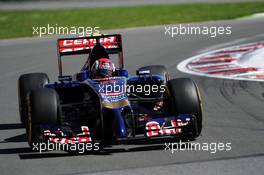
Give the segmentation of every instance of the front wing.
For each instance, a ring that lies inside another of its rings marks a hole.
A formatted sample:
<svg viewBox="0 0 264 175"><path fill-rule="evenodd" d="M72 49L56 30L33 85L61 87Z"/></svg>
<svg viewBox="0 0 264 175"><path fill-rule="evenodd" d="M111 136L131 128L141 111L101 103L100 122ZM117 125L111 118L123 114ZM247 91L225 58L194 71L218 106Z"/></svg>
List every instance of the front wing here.
<svg viewBox="0 0 264 175"><path fill-rule="evenodd" d="M184 135L191 134L195 125L196 121L196 117L193 115L183 114L176 116L167 116L165 117L161 116L157 116L151 119L147 116L143 116L137 117L140 121L139 122L143 123L144 127L143 126L144 133L140 135L136 135L135 133L131 136L123 138L117 138L116 141L120 141L125 142L123 141L144 140L149 140L157 138L161 139L164 138L176 138ZM47 142L48 141L54 143L67 144L90 143L94 142L95 140L96 132L89 129L88 126L77 126L73 127L65 126L54 126L44 125L40 127L42 128L43 141ZM102 143L106 140L96 140Z"/></svg>

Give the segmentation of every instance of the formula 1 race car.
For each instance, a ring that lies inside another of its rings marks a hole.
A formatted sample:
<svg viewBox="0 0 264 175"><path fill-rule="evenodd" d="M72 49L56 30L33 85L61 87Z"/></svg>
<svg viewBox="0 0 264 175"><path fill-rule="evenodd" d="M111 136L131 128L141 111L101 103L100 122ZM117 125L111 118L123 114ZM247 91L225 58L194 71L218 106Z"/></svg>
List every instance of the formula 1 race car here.
<svg viewBox="0 0 264 175"><path fill-rule="evenodd" d="M170 79L165 66L161 65L154 65L142 67L137 70L135 75L129 75L128 71L124 68L122 41L121 35L118 34L106 35L99 34L90 36L74 38L63 38L57 40L59 74L57 82L50 83L47 74L43 73L32 73L21 75L18 81L19 103L20 115L21 121L26 128L26 132L29 145L32 147L34 143L38 143L47 142L69 144L82 143L100 143L101 147L107 144L114 143L122 143L128 141L161 139L165 138L170 139L181 138L190 139L194 139L200 135L202 128L202 115L201 100L198 88L194 81L188 78L184 78ZM63 75L62 66L62 56L77 54L84 54L89 55L85 64L79 72L73 75ZM118 63L114 66L111 57L115 55Z"/></svg>

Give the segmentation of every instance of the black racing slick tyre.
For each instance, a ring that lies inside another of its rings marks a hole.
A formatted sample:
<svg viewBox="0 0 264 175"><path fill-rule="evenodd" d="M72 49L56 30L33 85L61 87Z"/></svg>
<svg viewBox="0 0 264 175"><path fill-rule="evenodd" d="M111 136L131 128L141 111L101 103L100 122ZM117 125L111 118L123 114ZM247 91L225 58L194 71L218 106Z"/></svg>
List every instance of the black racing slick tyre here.
<svg viewBox="0 0 264 175"><path fill-rule="evenodd" d="M152 65L148 66L142 67L138 69L139 71L148 70L150 71L150 74L154 75L158 75L162 77L163 77L164 81L165 79L164 83L166 83L169 79L169 74L166 67L163 65Z"/></svg>
<svg viewBox="0 0 264 175"><path fill-rule="evenodd" d="M28 114L27 107L27 97L30 91L40 88L44 87L45 84L49 83L49 79L47 75L44 73L32 73L28 74L24 74L19 77L18 82L18 99L19 105L20 117L21 123L25 125Z"/></svg>
<svg viewBox="0 0 264 175"><path fill-rule="evenodd" d="M39 143L43 141L41 128L39 127L42 125L51 125L58 124L60 120L60 109L59 96L58 96L56 91L52 89L44 88L42 88L31 91L29 95L29 102L28 106L29 110L29 114L26 127L28 142L29 144L32 148L33 143Z"/></svg>
<svg viewBox="0 0 264 175"><path fill-rule="evenodd" d="M168 81L167 86L169 91L169 95L171 99L171 111L176 114L191 114L195 116L197 122L194 127L195 127L193 130L192 137L195 138L199 136L202 130L202 107L200 93L198 88L194 81L188 78L176 78L178 79L173 79Z"/></svg>

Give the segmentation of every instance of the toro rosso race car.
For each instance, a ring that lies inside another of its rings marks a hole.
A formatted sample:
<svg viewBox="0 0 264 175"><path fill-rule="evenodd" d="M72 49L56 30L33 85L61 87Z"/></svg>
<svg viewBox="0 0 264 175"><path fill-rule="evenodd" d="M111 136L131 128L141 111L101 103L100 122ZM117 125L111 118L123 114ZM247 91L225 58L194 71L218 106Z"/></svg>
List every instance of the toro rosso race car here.
<svg viewBox="0 0 264 175"><path fill-rule="evenodd" d="M165 66L159 65L154 65L142 67L137 70L135 75L129 75L128 71L124 68L122 41L121 34L103 35L99 34L90 36L74 38L65 38L57 40L59 74L57 82L50 83L47 74L43 73L32 73L21 75L18 81L19 103L20 115L21 121L26 128L28 143L32 147L34 143L50 142L55 143L73 144L84 143L92 143L99 142L101 147L107 144L114 143L116 144L128 141L161 139L165 138L170 139L181 138L190 139L194 139L200 135L202 128L202 116L201 101L198 88L193 80L185 78L170 79ZM89 57L79 72L73 75L63 75L62 64L62 60L63 56L78 54L85 54ZM115 65L113 60L114 54L117 60Z"/></svg>

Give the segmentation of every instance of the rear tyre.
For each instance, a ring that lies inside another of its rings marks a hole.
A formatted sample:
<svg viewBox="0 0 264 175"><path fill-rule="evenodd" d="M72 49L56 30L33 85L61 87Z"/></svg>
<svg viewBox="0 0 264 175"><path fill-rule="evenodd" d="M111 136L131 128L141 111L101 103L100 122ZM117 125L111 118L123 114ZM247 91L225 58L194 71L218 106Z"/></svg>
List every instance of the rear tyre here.
<svg viewBox="0 0 264 175"><path fill-rule="evenodd" d="M180 114L192 114L197 117L196 118L196 122L197 121L193 126L192 135L193 139L198 137L200 134L202 130L202 107L200 95L199 90L197 86L194 81L188 78L179 78L175 79L169 80L167 86L169 91L169 95L172 99L171 103L171 107L170 107L172 112L177 115Z"/></svg>
<svg viewBox="0 0 264 175"><path fill-rule="evenodd" d="M20 117L21 123L25 125L27 118L28 114L27 105L27 97L30 91L40 88L44 87L44 85L49 83L49 79L46 73L31 73L29 74L24 74L19 77L18 82L18 97L19 105Z"/></svg>
<svg viewBox="0 0 264 175"><path fill-rule="evenodd" d="M28 122L27 127L26 129L27 133L28 142L31 147L33 146L33 143L38 143L43 142L42 132L40 126L41 125L52 125L57 124L60 120L60 106L58 96L55 90L51 89L43 88L35 90L34 90L30 92L29 99L29 116L27 122Z"/></svg>
<svg viewBox="0 0 264 175"><path fill-rule="evenodd" d="M164 81L164 85L169 79L169 74L166 67L163 65L152 65L148 66L142 67L138 69L139 71L148 70L150 71L150 74L154 75L158 75L162 77L163 77Z"/></svg>

